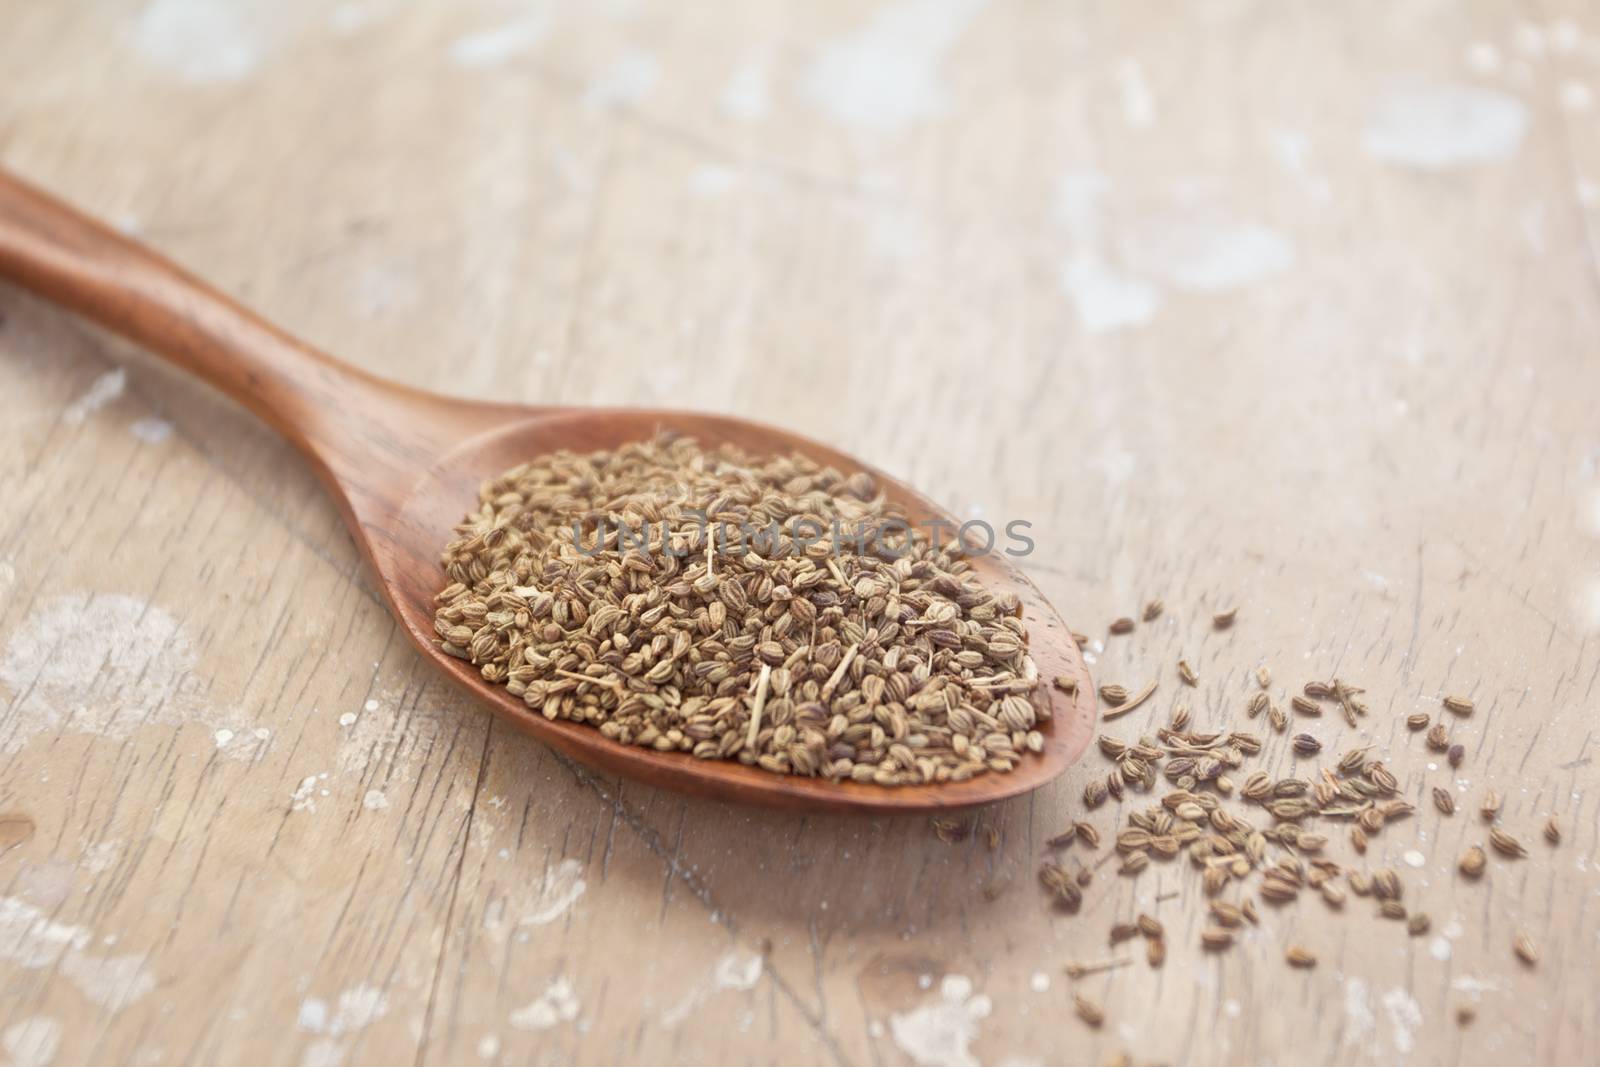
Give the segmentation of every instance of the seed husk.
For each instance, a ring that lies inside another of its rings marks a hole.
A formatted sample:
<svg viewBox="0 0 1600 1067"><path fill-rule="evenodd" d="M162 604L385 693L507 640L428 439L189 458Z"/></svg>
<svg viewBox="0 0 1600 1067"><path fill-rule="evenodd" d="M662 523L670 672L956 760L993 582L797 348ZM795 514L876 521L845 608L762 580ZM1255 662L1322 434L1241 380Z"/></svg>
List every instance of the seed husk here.
<svg viewBox="0 0 1600 1067"><path fill-rule="evenodd" d="M1238 608L1234 607L1224 611L1214 614L1212 620L1214 628L1221 630L1232 626L1237 616Z"/></svg>
<svg viewBox="0 0 1600 1067"><path fill-rule="evenodd" d="M1303 969L1315 968L1318 959L1311 952L1299 945L1291 945L1286 952L1286 961L1290 966Z"/></svg>
<svg viewBox="0 0 1600 1067"><path fill-rule="evenodd" d="M1192 687L1197 685L1198 681L1198 675L1192 666L1186 659L1179 659L1177 666L1177 670L1181 680L1187 685Z"/></svg>
<svg viewBox="0 0 1600 1067"><path fill-rule="evenodd" d="M1526 849L1517 838L1497 827L1491 827L1488 834L1490 844L1496 851L1509 858L1521 858L1527 855Z"/></svg>
<svg viewBox="0 0 1600 1067"><path fill-rule="evenodd" d="M1480 810L1480 815L1486 821L1492 821L1498 816L1502 803L1502 799L1499 793L1492 789L1486 791Z"/></svg>
<svg viewBox="0 0 1600 1067"><path fill-rule="evenodd" d="M1415 731L1427 729L1431 721L1430 716L1425 713L1415 713L1408 716L1406 720L1406 724L1410 730Z"/></svg>
<svg viewBox="0 0 1600 1067"><path fill-rule="evenodd" d="M1486 866L1487 859L1484 851L1479 845L1471 845L1462 855L1458 863L1458 868L1463 875L1470 878L1477 878L1482 874Z"/></svg>
<svg viewBox="0 0 1600 1067"><path fill-rule="evenodd" d="M1265 665L1256 667L1255 673L1255 677L1260 688L1264 690L1270 686L1271 680L1271 674L1269 669Z"/></svg>
<svg viewBox="0 0 1600 1067"><path fill-rule="evenodd" d="M1446 751L1450 744L1448 730L1445 723L1441 721L1431 727L1426 736L1426 741L1429 747L1436 751Z"/></svg>
<svg viewBox="0 0 1600 1067"><path fill-rule="evenodd" d="M1432 797L1435 807L1443 814L1447 816L1455 814L1455 807L1454 798L1447 790L1435 786L1432 790Z"/></svg>
<svg viewBox="0 0 1600 1067"><path fill-rule="evenodd" d="M1523 962L1531 967L1538 964L1540 957L1539 948L1527 933L1518 933L1513 942L1513 949L1516 956Z"/></svg>
<svg viewBox="0 0 1600 1067"><path fill-rule="evenodd" d="M1153 621L1161 615L1164 609L1163 601L1158 598L1150 600L1145 606L1142 613L1143 620L1147 622Z"/></svg>
<svg viewBox="0 0 1600 1067"><path fill-rule="evenodd" d="M1311 735L1302 733L1295 736L1292 743L1293 750L1297 756L1306 757L1315 755L1321 751L1322 747L1321 742Z"/></svg>
<svg viewBox="0 0 1600 1067"><path fill-rule="evenodd" d="M1465 697L1452 695L1443 698L1442 705L1448 710L1457 715L1464 716L1470 715L1474 709L1473 701Z"/></svg>
<svg viewBox="0 0 1600 1067"><path fill-rule="evenodd" d="M1552 845L1556 845L1560 843L1562 836L1558 821L1555 815L1550 816L1543 829L1543 835L1546 841Z"/></svg>
<svg viewBox="0 0 1600 1067"><path fill-rule="evenodd" d="M1074 1002L1077 1015L1089 1026L1098 1028L1105 1020L1104 1010L1095 1002L1082 994L1074 994Z"/></svg>
<svg viewBox="0 0 1600 1067"><path fill-rule="evenodd" d="M1122 685L1111 683L1101 685L1099 692L1102 701L1114 707L1127 701L1129 694L1128 690Z"/></svg>

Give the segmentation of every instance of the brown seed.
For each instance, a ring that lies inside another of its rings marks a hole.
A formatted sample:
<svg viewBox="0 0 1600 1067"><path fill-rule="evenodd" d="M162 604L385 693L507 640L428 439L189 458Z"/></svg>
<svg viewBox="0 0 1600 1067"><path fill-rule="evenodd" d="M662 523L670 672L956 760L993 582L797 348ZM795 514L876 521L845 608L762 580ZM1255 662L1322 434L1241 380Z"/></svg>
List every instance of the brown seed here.
<svg viewBox="0 0 1600 1067"><path fill-rule="evenodd" d="M1102 700L1109 705L1115 706L1124 703L1128 698L1128 690L1123 686L1116 684L1105 684L1100 687L1099 694Z"/></svg>
<svg viewBox="0 0 1600 1067"><path fill-rule="evenodd" d="M1267 711L1269 721L1274 730L1281 733L1286 730L1288 723L1288 716L1277 704L1271 703Z"/></svg>
<svg viewBox="0 0 1600 1067"><path fill-rule="evenodd" d="M1213 916L1219 925L1230 928L1242 926L1244 920L1242 910L1233 904L1219 900L1212 900L1209 906Z"/></svg>
<svg viewBox="0 0 1600 1067"><path fill-rule="evenodd" d="M1459 1026L1465 1027L1475 1020L1476 1016L1476 1011L1471 1005L1460 1005L1456 1010L1455 1017L1456 1021Z"/></svg>
<svg viewBox="0 0 1600 1067"><path fill-rule="evenodd" d="M1367 833L1359 825L1351 828L1350 835L1351 846L1359 853L1364 854L1367 850L1369 842Z"/></svg>
<svg viewBox="0 0 1600 1067"><path fill-rule="evenodd" d="M1498 816L1502 803L1502 798L1495 790L1491 789L1486 792L1480 808L1481 817L1486 821L1492 821Z"/></svg>
<svg viewBox="0 0 1600 1067"><path fill-rule="evenodd" d="M1407 923L1408 933L1412 936L1419 936L1427 932L1431 925L1429 917L1425 914L1419 913L1411 916Z"/></svg>
<svg viewBox="0 0 1600 1067"><path fill-rule="evenodd" d="M1112 622L1109 628L1109 632L1114 635L1120 635L1132 632L1135 628L1134 620L1128 617L1120 617Z"/></svg>
<svg viewBox="0 0 1600 1067"><path fill-rule="evenodd" d="M1456 768L1460 766L1464 759L1464 746L1458 743L1451 744L1447 750L1447 761L1452 768Z"/></svg>
<svg viewBox="0 0 1600 1067"><path fill-rule="evenodd" d="M1054 687L1063 692L1069 694L1075 694L1078 687L1078 682L1077 678L1067 675L1057 675L1053 681Z"/></svg>
<svg viewBox="0 0 1600 1067"><path fill-rule="evenodd" d="M1056 904L1069 911L1075 912L1082 902L1082 891L1073 875L1058 863L1046 862L1041 867L1039 873L1040 882L1052 895Z"/></svg>
<svg viewBox="0 0 1600 1067"><path fill-rule="evenodd" d="M1075 824L1074 829L1075 834L1090 850L1098 848L1100 841L1100 836L1096 828L1086 822L1080 821Z"/></svg>
<svg viewBox="0 0 1600 1067"><path fill-rule="evenodd" d="M1518 839L1497 827L1491 827L1489 831L1489 840L1491 845L1496 851L1509 858L1521 858L1527 855L1525 848Z"/></svg>
<svg viewBox="0 0 1600 1067"><path fill-rule="evenodd" d="M1552 845L1556 845L1560 843L1562 835L1560 829L1556 816L1551 815L1544 827L1543 832L1544 838Z"/></svg>
<svg viewBox="0 0 1600 1067"><path fill-rule="evenodd" d="M1147 962L1151 968L1160 968L1166 959L1165 939L1157 938L1147 940Z"/></svg>
<svg viewBox="0 0 1600 1067"><path fill-rule="evenodd" d="M1298 713L1307 716L1320 716L1322 712L1321 706L1306 697L1297 694L1290 697L1291 708Z"/></svg>
<svg viewBox="0 0 1600 1067"><path fill-rule="evenodd" d="M954 844L964 840L968 835L971 827L963 820L944 818L934 818L932 822L933 833L940 841L946 844Z"/></svg>
<svg viewBox="0 0 1600 1067"><path fill-rule="evenodd" d="M1430 718L1426 713L1416 713L1408 716L1406 720L1407 727L1413 731L1425 729L1429 726Z"/></svg>
<svg viewBox="0 0 1600 1067"><path fill-rule="evenodd" d="M1147 622L1153 621L1161 615L1164 609L1164 603L1159 599L1153 599L1145 605L1142 614L1143 620Z"/></svg>
<svg viewBox="0 0 1600 1067"><path fill-rule="evenodd" d="M1444 815L1453 815L1455 811L1455 805L1453 797L1447 790L1435 786L1432 790L1432 797L1435 807Z"/></svg>
<svg viewBox="0 0 1600 1067"><path fill-rule="evenodd" d="M1214 614L1212 619L1214 628L1219 629L1225 629L1231 626L1234 622L1236 618L1238 609L1236 607Z"/></svg>
<svg viewBox="0 0 1600 1067"><path fill-rule="evenodd" d="M1513 948L1517 957L1529 966L1534 966L1539 962L1540 954L1536 945L1527 933L1517 933L1513 943Z"/></svg>
<svg viewBox="0 0 1600 1067"><path fill-rule="evenodd" d="M1379 914L1382 918L1399 921L1407 919L1407 911L1403 904L1396 900L1381 900L1379 907Z"/></svg>
<svg viewBox="0 0 1600 1067"><path fill-rule="evenodd" d="M984 828L983 835L986 848L992 852L998 850L1001 842L1001 835L997 828L989 826Z"/></svg>
<svg viewBox="0 0 1600 1067"><path fill-rule="evenodd" d="M1095 779L1086 784L1083 795L1085 806L1091 809L1098 807L1106 799L1108 790L1105 782L1099 779Z"/></svg>
<svg viewBox="0 0 1600 1067"><path fill-rule="evenodd" d="M1100 1006L1082 994L1075 994L1074 999L1076 1011L1079 1017L1091 1027L1099 1027L1105 1020L1104 1012Z"/></svg>
<svg viewBox="0 0 1600 1067"><path fill-rule="evenodd" d="M1258 667L1255 672L1255 677L1260 688L1264 690L1271 684L1271 674L1269 669L1264 665Z"/></svg>
<svg viewBox="0 0 1600 1067"><path fill-rule="evenodd" d="M1372 875L1373 892L1380 899L1399 899L1403 892L1403 886L1396 872L1390 868L1381 868Z"/></svg>
<svg viewBox="0 0 1600 1067"><path fill-rule="evenodd" d="M1321 751L1322 745L1315 737L1303 733L1295 736L1292 743L1292 747L1295 754L1302 757L1307 757L1315 755Z"/></svg>
<svg viewBox="0 0 1600 1067"><path fill-rule="evenodd" d="M1459 696L1446 696L1442 702L1444 707L1453 713L1462 716L1469 716L1474 711L1474 704L1470 699Z"/></svg>
<svg viewBox="0 0 1600 1067"><path fill-rule="evenodd" d="M1477 878L1482 874L1486 866L1486 855L1483 849L1477 845L1471 845L1462 855L1458 863L1458 868L1462 874L1470 878Z"/></svg>
<svg viewBox="0 0 1600 1067"><path fill-rule="evenodd" d="M1233 943L1233 936L1232 932L1224 928L1214 926L1203 929L1201 935L1201 943L1203 948L1212 951L1219 951L1228 947Z"/></svg>
<svg viewBox="0 0 1600 1067"><path fill-rule="evenodd" d="M1306 697L1317 699L1326 698L1334 694L1333 688L1326 683L1315 681L1309 681L1303 687L1303 692Z"/></svg>
<svg viewBox="0 0 1600 1067"><path fill-rule="evenodd" d="M1177 669L1181 680L1186 684L1190 686L1196 686L1198 681L1198 676L1193 667L1189 664L1187 660L1180 659L1177 665Z"/></svg>
<svg viewBox="0 0 1600 1067"><path fill-rule="evenodd" d="M1136 694L1129 696L1125 696L1124 700L1102 714L1102 720L1108 720L1131 711L1144 703L1155 690L1158 684L1152 680Z"/></svg>
<svg viewBox="0 0 1600 1067"><path fill-rule="evenodd" d="M1147 938L1159 939L1164 936L1164 927L1158 920L1146 913L1140 913L1137 918L1137 926L1140 932Z"/></svg>
<svg viewBox="0 0 1600 1067"><path fill-rule="evenodd" d="M1426 741L1429 747L1436 751L1445 751L1450 744L1448 730L1445 723L1441 721L1435 724L1428 732L1426 736Z"/></svg>
<svg viewBox="0 0 1600 1067"><path fill-rule="evenodd" d="M1112 925L1109 934L1109 943L1113 946L1139 935L1139 925L1134 922L1119 922Z"/></svg>
<svg viewBox="0 0 1600 1067"><path fill-rule="evenodd" d="M1315 967L1318 959L1306 949L1298 945L1293 945L1286 951L1286 961L1290 966L1303 969L1309 969Z"/></svg>

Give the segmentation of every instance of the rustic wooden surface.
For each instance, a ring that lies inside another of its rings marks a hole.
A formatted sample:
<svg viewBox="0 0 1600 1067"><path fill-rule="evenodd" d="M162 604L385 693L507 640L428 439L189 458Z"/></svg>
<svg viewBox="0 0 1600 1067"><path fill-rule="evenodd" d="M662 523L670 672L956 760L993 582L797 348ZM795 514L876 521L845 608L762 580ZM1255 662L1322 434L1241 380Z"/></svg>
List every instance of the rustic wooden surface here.
<svg viewBox="0 0 1600 1067"><path fill-rule="evenodd" d="M9 288L0 293L0 1050L13 1064L809 1062L954 1066L1134 1061L1201 1064L1595 1062L1600 1056L1594 725L1600 629L1600 303L1593 236L1600 216L1600 17L1567 3L1101 4L903 0L869 5L623 2L536 9L507 4L11 2L0 4L0 162L149 241L295 331L360 365L424 387L526 402L686 406L769 419L871 459L964 514L1034 522L1031 575L1092 644L1101 681L1162 681L1152 707L1108 728L1131 737L1171 711L1180 654L1202 674L1188 700L1199 726L1238 725L1256 664L1272 667L1276 692L1335 673L1367 686L1374 711L1355 732L1329 717L1312 727L1333 752L1361 742L1388 756L1419 814L1379 835L1361 867L1396 866L1433 930L1412 939L1360 901L1272 910L1232 953L1200 953L1203 898L1191 868L1158 864L1134 882L1101 868L1077 917L1050 911L1032 877L1047 838L1080 814L1083 782L1108 768L1093 752L1059 784L977 816L1001 841L938 842L923 818L868 820L732 810L595 776L491 721L408 650L310 471L260 424L162 365ZM1169 927L1170 960L1069 982L1064 964L1106 957L1106 927L1145 908ZM1472 811L1491 785L1531 854L1464 884L1453 860L1486 829ZM1451 691L1472 695L1478 712L1450 725L1467 758L1454 775L1400 721ZM1128 637L1107 638L1105 624L1158 595L1168 612ZM1074 989L1106 1005L1098 1032L1070 1014ZM1291 939L1322 959L1310 973L1282 966ZM1536 969L1511 956L1517 930L1544 948ZM1443 819L1426 800L1438 784L1466 810ZM1275 738L1261 764L1283 774L1294 764ZM1216 634L1209 612L1234 603L1239 623ZM1566 829L1556 848L1538 834L1551 813Z"/></svg>

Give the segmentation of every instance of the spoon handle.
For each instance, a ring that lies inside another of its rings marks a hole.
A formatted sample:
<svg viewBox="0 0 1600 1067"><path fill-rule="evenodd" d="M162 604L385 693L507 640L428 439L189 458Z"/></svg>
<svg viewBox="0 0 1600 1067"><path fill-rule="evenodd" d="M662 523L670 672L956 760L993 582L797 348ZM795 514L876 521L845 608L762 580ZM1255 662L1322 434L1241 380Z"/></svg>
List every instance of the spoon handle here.
<svg viewBox="0 0 1600 1067"><path fill-rule="evenodd" d="M313 458L323 460L348 437L338 426L340 407L352 406L353 393L387 391L388 384L337 362L260 318L151 250L0 169L0 279L9 280L47 300L77 312L202 378L255 413Z"/></svg>

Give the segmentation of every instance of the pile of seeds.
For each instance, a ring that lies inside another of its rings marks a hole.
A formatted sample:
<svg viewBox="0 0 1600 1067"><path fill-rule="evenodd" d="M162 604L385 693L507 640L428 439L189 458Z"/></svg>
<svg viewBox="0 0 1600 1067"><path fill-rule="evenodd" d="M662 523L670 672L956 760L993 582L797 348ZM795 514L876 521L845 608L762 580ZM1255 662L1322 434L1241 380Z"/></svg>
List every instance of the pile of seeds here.
<svg viewBox="0 0 1600 1067"><path fill-rule="evenodd" d="M755 765L773 772L894 785L965 780L985 772L1005 772L1044 742L1035 724L1048 715L1015 595L985 591L957 545L936 546L916 528L905 529L870 476L843 474L797 455L756 459L728 446L707 452L689 438L665 436L600 453L550 453L487 482L441 559L450 582L436 597L435 629L443 651L470 662L547 718L587 723L617 742Z"/></svg>
<svg viewBox="0 0 1600 1067"><path fill-rule="evenodd" d="M1375 919L1393 921L1412 937L1429 932L1432 920L1408 896L1403 878L1391 867L1364 868L1361 861L1375 836L1416 813L1407 796L1427 792L1441 817L1455 817L1458 805L1452 789L1404 782L1366 747L1350 749L1333 759L1313 732L1290 733L1291 722L1313 731L1329 709L1352 725L1370 712L1360 687L1339 679L1310 681L1286 700L1287 712L1273 696L1271 671L1259 665L1239 710L1241 729L1195 730L1185 704L1175 704L1165 722L1134 738L1103 732L1096 741L1099 752L1111 765L1110 773L1094 772L1082 789L1083 806L1091 811L1115 799L1120 823L1107 852L1082 863L1075 854L1098 851L1102 834L1092 823L1078 819L1044 843L1049 854L1039 868L1039 880L1055 908L1078 913L1099 868L1113 862L1117 873L1134 879L1154 865L1186 859L1207 898L1208 920L1201 924L1197 948L1210 953L1234 950L1240 929L1261 926L1265 909L1287 907L1308 896L1336 914L1354 913L1349 897L1369 899ZM1465 746L1454 738L1450 720L1470 720L1476 708L1469 698L1451 695L1440 700L1445 715L1410 714L1404 722L1455 768L1465 759ZM1479 805L1487 849L1509 862L1529 856L1528 846L1499 824L1502 796L1490 788ZM1143 934L1149 967L1162 967L1167 955L1162 924L1146 913L1112 922L1108 938L1112 948ZM1272 736L1249 730L1254 719L1282 736L1296 773L1281 777L1250 768ZM1100 686L1104 722L1145 703L1158 685L1151 679L1134 694L1116 682ZM1483 876L1490 856L1484 845L1472 844L1457 861L1461 876L1471 881ZM1538 966L1539 948L1525 932L1518 932L1509 948L1528 968ZM1307 946L1292 943L1282 950L1287 967L1316 968L1318 956ZM1130 962L1122 959L1067 964L1072 979ZM1199 671L1181 658L1174 669L1182 686L1198 686ZM1098 1027L1107 1014L1096 1001L1087 1013L1080 998L1077 1011L1087 1024ZM1545 841L1557 847L1563 836L1554 814L1542 828ZM1329 857L1341 835L1356 858L1342 862ZM1136 626L1127 615L1109 624L1109 634L1129 634ZM1212 627L1231 626L1237 613L1213 616ZM1147 622L1163 614L1158 600L1143 613ZM1474 1013L1464 1004L1457 1016L1464 1026ZM1056 686L1075 691L1075 681L1060 677ZM1141 793L1150 796L1147 804L1130 803ZM947 826L946 840L959 839Z"/></svg>

